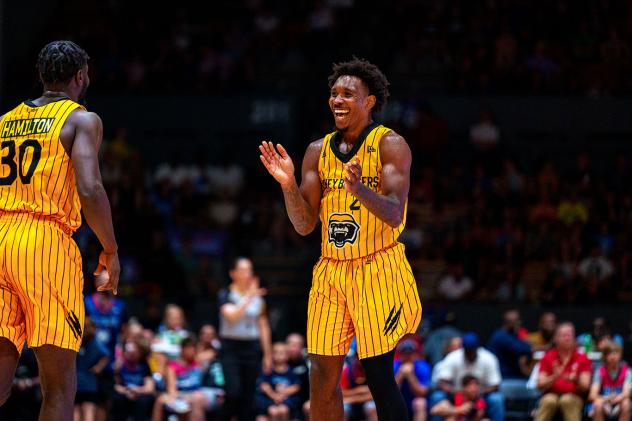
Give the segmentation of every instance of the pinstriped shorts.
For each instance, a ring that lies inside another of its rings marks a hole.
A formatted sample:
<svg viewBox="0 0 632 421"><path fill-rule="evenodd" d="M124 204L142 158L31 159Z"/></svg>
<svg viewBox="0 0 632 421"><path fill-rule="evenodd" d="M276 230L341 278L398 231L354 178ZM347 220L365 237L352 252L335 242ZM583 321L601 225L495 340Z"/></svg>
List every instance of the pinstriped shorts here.
<svg viewBox="0 0 632 421"><path fill-rule="evenodd" d="M338 260L321 257L313 269L313 281L309 296L307 336L308 353L330 356L346 355L355 335L359 359L383 354L392 350L403 335L415 332L421 319L422 310L416 283L402 244L396 244L366 257L350 260Z"/></svg>
<svg viewBox="0 0 632 421"><path fill-rule="evenodd" d="M43 345L52 345L77 351L81 344L85 310L83 302L83 279L81 255L69 231L65 229L57 222L27 213L16 213L10 216L6 214L0 218L0 337L5 337L15 344L20 353L25 340L31 348Z"/></svg>

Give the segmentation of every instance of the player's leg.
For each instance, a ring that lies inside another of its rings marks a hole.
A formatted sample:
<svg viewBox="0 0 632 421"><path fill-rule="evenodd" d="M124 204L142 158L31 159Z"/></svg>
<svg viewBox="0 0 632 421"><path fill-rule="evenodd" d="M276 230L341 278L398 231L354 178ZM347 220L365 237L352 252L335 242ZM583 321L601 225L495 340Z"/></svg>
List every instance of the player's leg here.
<svg viewBox="0 0 632 421"><path fill-rule="evenodd" d="M76 355L81 343L84 318L83 295L83 278L80 253L72 238L51 222L31 221L17 227L5 266L20 299L20 303L26 319L26 336L29 346L33 348L38 362L43 401L40 414L40 420L67 420L72 418L76 385Z"/></svg>
<svg viewBox="0 0 632 421"><path fill-rule="evenodd" d="M9 397L12 388L15 371L19 358L19 350L24 343L26 337L25 333L26 331L24 315L19 298L11 284L11 277L3 272L0 276L0 406L4 405ZM5 223L0 229L0 265L4 267L8 256L7 251L7 246L12 240L12 229Z"/></svg>
<svg viewBox="0 0 632 421"><path fill-rule="evenodd" d="M352 279L352 274L349 263L333 261L328 259L322 259L314 266L312 287L310 291L308 307L307 346L311 364L310 373L310 420L323 420L342 421L343 417L342 393L340 387L340 380L344 359L354 335L354 330L344 293L345 287Z"/></svg>
<svg viewBox="0 0 632 421"><path fill-rule="evenodd" d="M39 372L42 391L42 405L40 413L40 421L64 421L72 418L76 388L76 352L72 350L60 348L52 345L43 345L34 349L38 362Z"/></svg>
<svg viewBox="0 0 632 421"><path fill-rule="evenodd" d="M13 383L13 380L19 357L16 347L11 341L6 338L0 337L0 407L6 402L10 395Z"/></svg>
<svg viewBox="0 0 632 421"><path fill-rule="evenodd" d="M408 418L408 413L405 401L395 381L393 373L393 362L395 350L394 349L386 353L378 356L366 358L360 360L365 372L368 385L376 405L377 413L380 421L389 420L403 420Z"/></svg>
<svg viewBox="0 0 632 421"><path fill-rule="evenodd" d="M402 335L415 332L421 317L421 307L414 278L404 255L403 246L400 245L377 253L369 259L364 259L359 268L357 302L361 303L352 314L357 314L358 320L355 324L363 327L362 331L357 328L358 353L366 374L367 383L374 399L380 421L408 419L407 406L395 381L393 370L394 349Z"/></svg>
<svg viewBox="0 0 632 421"><path fill-rule="evenodd" d="M326 420L338 421L343 419L342 393L340 387L340 378L344 361L344 356L327 356L310 354L309 358L311 363L310 374L310 420Z"/></svg>

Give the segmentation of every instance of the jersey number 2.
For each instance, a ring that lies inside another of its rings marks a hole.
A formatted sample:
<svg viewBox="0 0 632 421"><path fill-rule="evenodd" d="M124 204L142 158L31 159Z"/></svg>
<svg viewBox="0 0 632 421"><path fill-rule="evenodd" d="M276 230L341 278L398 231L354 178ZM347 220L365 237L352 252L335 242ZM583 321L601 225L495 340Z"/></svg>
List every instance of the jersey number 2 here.
<svg viewBox="0 0 632 421"><path fill-rule="evenodd" d="M0 177L0 186L11 185L16 179L19 174L22 184L29 184L40 159L42 147L38 141L33 139L29 139L21 143L18 149L19 151L18 162L15 161L16 149L14 140L8 140L0 142L0 150L8 149L8 152L0 160L0 165L5 165L9 167L9 171L7 175ZM25 160L26 152L29 147L32 148L32 159L25 175L23 165Z"/></svg>

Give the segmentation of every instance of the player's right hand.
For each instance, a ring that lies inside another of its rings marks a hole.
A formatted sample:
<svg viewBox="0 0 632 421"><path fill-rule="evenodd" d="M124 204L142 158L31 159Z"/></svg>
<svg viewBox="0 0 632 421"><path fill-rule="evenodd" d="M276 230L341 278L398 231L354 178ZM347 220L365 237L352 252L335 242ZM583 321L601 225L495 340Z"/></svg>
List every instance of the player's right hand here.
<svg viewBox="0 0 632 421"><path fill-rule="evenodd" d="M94 274L97 278L105 268L107 272L107 279L104 283L96 285L99 292L111 290L115 296L117 294L120 271L120 264L117 252L109 253L102 251L99 257L99 262Z"/></svg>
<svg viewBox="0 0 632 421"><path fill-rule="evenodd" d="M261 153L260 158L263 164L271 175L284 187L291 185L294 180L294 164L284 148L281 144L274 145L272 142L263 141L259 147Z"/></svg>

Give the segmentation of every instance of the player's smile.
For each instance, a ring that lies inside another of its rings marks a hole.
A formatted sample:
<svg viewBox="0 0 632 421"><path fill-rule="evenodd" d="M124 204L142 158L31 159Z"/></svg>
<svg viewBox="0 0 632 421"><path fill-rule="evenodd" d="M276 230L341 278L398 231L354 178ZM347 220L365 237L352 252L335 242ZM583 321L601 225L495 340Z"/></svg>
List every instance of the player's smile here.
<svg viewBox="0 0 632 421"><path fill-rule="evenodd" d="M348 125L348 121L350 116L350 109L336 108L333 111L335 120L336 122L336 126L344 126Z"/></svg>
<svg viewBox="0 0 632 421"><path fill-rule="evenodd" d="M358 111L361 111L366 94L363 89L362 81L354 76L349 76L345 75L340 77L331 88L329 103L330 108L334 116L335 124L338 129L347 129L352 125L353 121L357 119L358 115Z"/></svg>

